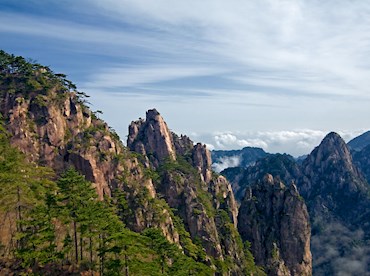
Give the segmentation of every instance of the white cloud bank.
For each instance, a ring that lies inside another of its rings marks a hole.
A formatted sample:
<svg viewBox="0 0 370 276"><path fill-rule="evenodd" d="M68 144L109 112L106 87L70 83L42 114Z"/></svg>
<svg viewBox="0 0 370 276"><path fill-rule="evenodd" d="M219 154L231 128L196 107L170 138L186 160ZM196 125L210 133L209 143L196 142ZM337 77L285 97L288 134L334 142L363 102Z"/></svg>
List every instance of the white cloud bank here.
<svg viewBox="0 0 370 276"><path fill-rule="evenodd" d="M221 132L210 135L200 136L199 139L205 139L207 143L211 145L211 148L227 150L238 149L249 146L250 147L259 147L270 153L287 153L297 157L311 152L315 147L319 145L321 141L328 133L324 131L306 129L304 130L280 131L250 132ZM358 131L340 131L338 132L347 143L351 139L359 135L365 131L360 130ZM225 164L230 164L234 160L225 160Z"/></svg>

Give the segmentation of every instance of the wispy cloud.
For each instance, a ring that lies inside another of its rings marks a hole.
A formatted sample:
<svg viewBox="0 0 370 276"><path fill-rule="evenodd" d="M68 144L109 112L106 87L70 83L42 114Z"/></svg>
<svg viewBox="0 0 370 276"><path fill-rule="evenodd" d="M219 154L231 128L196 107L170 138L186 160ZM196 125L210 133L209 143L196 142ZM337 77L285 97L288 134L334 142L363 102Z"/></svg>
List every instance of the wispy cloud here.
<svg viewBox="0 0 370 276"><path fill-rule="evenodd" d="M139 1L124 1L111 0L103 2L94 1L102 10L122 18L129 18L144 25L165 31L170 36L175 37L186 45L193 45L190 49L202 52L203 59L209 60L213 59L234 69L233 80L264 87L294 89L298 94L300 90L333 94L360 94L367 96L366 88L370 83L368 78L369 66L363 61L367 59L370 42L369 17L364 16L370 12L370 4L364 3L354 5L351 1L336 2L280 1L279 2L266 0L257 2L233 1L188 1L182 4L164 0L153 2L143 0Z"/></svg>
<svg viewBox="0 0 370 276"><path fill-rule="evenodd" d="M335 222L330 222L326 221L321 223L321 227L324 225L322 233L318 234L312 236L311 243L313 253L314 263L313 261L314 270L318 274L324 274L330 264L334 274L343 276L352 275L368 275L368 266L370 259L370 251L364 237L364 233L362 229L354 231L342 224Z"/></svg>
<svg viewBox="0 0 370 276"><path fill-rule="evenodd" d="M367 96L365 89L370 83L368 78L369 66L367 62L370 39L370 19L366 16L370 11L370 4L345 1L341 2L275 1L266 0L257 2L233 1L189 1L181 3L164 0L154 2L142 0L129 1L108 0L103 2L99 1L86 1L85 6L92 11L91 2L96 5L94 12L115 24L98 25L77 23L73 21L30 16L2 12L0 18L0 31L50 37L78 42L86 42L125 47L146 48L146 57L152 57L156 67L171 61L186 61L192 64L188 67L197 67L198 61L210 63L217 68L228 67L230 80L256 86L293 90L297 93L301 91L310 91L314 93L343 94L347 95L360 94ZM134 77L132 72L128 77L137 78L143 73L138 71ZM124 27L128 22L132 28ZM157 72L151 71L156 79ZM110 72L116 68L106 68ZM140 55L133 58L140 59ZM145 74L149 76L149 69Z"/></svg>
<svg viewBox="0 0 370 276"><path fill-rule="evenodd" d="M239 148L244 147L250 146L251 147L260 147L266 149L268 148L268 144L261 139L257 138L248 138L250 137L243 138L239 138L235 135L231 133L219 133L214 136L214 140L216 144L217 148L223 149L233 147Z"/></svg>
<svg viewBox="0 0 370 276"><path fill-rule="evenodd" d="M241 161L241 157L237 155L229 157L223 157L221 158L216 162L212 164L212 169L216 171L216 172L220 172L227 168L239 166Z"/></svg>
<svg viewBox="0 0 370 276"><path fill-rule="evenodd" d="M148 65L147 66L122 68L104 68L100 70L102 72L95 73L89 78L91 79L87 84L87 88L91 87L94 88L106 88L133 87L139 87L144 84L155 83L170 80L193 77L207 76L222 73L221 69L201 67L202 66L194 67L175 65L169 64L155 67Z"/></svg>
<svg viewBox="0 0 370 276"><path fill-rule="evenodd" d="M202 141L219 148L236 148L250 145L262 147L270 151L284 151L296 154L309 152L328 131L346 129L350 131L369 128L370 77L370 1L271 0L251 1L233 0L229 1L215 0L196 1L146 0L85 0L77 1L67 0L53 3L52 14L36 1L26 5L23 1L15 1L12 8L4 8L0 13L1 44L20 53L25 50L32 59L32 51L39 57L48 52L48 65L52 65L53 58L66 59L59 62L70 76L72 72L78 86L91 95L91 102L99 109L106 110L106 120L118 126L122 138L127 134L126 125L121 126L123 117L128 122L143 112L145 108L157 108L166 115L172 126L181 132L207 132ZM283 141L280 129L293 129L298 136ZM320 133L295 130L302 129L321 129Z"/></svg>
<svg viewBox="0 0 370 276"><path fill-rule="evenodd" d="M121 69L128 77L121 77L123 84L135 88L141 84L140 77L144 82L153 80L159 82L179 78L184 74L189 77L213 76L213 80L221 83L219 69L224 68L223 77L247 90L252 86L261 93L273 94L275 90L284 90L294 94L311 95L318 98L326 94L370 99L366 89L370 85L368 60L370 44L370 4L365 1L357 4L350 1L333 2L303 1L278 1L265 0L256 2L236 1L188 1L184 3L165 0L156 1L136 0L116 0L98 1L94 0L74 4L73 12L79 8L91 16L96 14L98 24L92 21L86 22L70 18L66 19L6 12L0 12L0 32L16 33L31 36L39 36L80 43L96 43L95 50L101 50L100 55L109 53L117 58L116 64L105 64L90 76L89 83L93 78L99 86L106 80L113 87L117 85L117 75ZM129 68L122 70L121 56L130 57L128 64L140 65L137 69ZM184 63L184 68L175 67L171 70L165 71L165 65ZM193 74L184 71L193 68ZM204 66L209 73L204 74Z"/></svg>

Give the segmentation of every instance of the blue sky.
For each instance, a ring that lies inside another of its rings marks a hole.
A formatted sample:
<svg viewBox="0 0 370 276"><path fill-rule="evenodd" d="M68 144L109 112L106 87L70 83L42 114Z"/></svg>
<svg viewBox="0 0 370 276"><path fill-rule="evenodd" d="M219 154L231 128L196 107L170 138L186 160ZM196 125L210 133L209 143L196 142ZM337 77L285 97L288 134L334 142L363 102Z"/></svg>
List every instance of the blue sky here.
<svg viewBox="0 0 370 276"><path fill-rule="evenodd" d="M270 152L287 152L297 156L311 151L329 131L337 131L347 140L364 131L369 129L370 105L370 1L267 0L251 1L189 0L185 1L169 0L86 0L72 1L0 0L0 47L10 53L27 57L49 66L56 72L65 73L83 91L91 95L92 109L104 111L103 118L125 139L129 122L144 116L147 109L155 107L163 115L172 131L189 135L194 141L201 141L216 149L233 149L245 146L259 146Z"/></svg>

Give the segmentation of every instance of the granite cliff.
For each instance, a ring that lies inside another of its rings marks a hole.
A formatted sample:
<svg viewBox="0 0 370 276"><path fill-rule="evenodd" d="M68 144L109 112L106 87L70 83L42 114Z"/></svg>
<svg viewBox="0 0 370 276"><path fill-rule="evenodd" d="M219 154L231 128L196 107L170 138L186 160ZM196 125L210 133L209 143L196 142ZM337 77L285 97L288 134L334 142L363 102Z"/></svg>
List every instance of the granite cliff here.
<svg viewBox="0 0 370 276"><path fill-rule="evenodd" d="M233 263L232 268L233 273L242 273L243 261L244 256L243 249L238 243L239 235L236 230L237 220L237 207L231 187L224 177L212 173L210 152L201 143L195 144L186 136L179 136L170 132L162 117L156 109L147 111L145 120L141 119L130 124L127 144L130 149L142 155L147 168L159 174L159 178L155 185L156 189L181 218L184 222L185 227L193 238L199 239L205 248L207 255L214 259L223 261L230 257Z"/></svg>

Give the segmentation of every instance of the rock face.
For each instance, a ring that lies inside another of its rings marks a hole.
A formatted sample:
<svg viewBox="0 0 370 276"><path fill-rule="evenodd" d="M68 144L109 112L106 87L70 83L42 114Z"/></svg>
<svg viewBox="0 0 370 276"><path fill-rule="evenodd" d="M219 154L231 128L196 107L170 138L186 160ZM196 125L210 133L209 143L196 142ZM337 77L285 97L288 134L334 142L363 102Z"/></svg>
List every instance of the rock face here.
<svg viewBox="0 0 370 276"><path fill-rule="evenodd" d="M370 253L366 246L369 240L369 212L370 208L369 193L369 187L364 178L353 163L351 155L345 143L337 133L329 133L317 148L316 147L302 164L303 176L299 179L298 186L307 203L311 219L312 229L312 247L314 274L321 275L336 275L340 273L351 275L367 275L369 270L368 262ZM356 266L352 265L356 261Z"/></svg>
<svg viewBox="0 0 370 276"><path fill-rule="evenodd" d="M261 181L247 188L246 194L241 204L238 220L239 221L238 228L243 240L251 241L251 248L257 264L264 266L269 275L312 275L312 261L310 249L310 228L309 217L306 206L296 187L293 183L287 188L282 182L268 173Z"/></svg>
<svg viewBox="0 0 370 276"><path fill-rule="evenodd" d="M146 112L146 121L140 120L130 123L129 130L129 134L127 142L127 146L133 151L135 151L147 157L153 166L157 168L161 162L163 162L165 158L169 158L171 160L176 160L176 152L172 135L162 117L156 109L153 109Z"/></svg>
<svg viewBox="0 0 370 276"><path fill-rule="evenodd" d="M193 149L192 156L193 164L197 169L200 174L202 181L208 183L211 181L212 177L211 164L212 166L211 156L210 152L206 149L206 146L199 143L197 143Z"/></svg>
<svg viewBox="0 0 370 276"><path fill-rule="evenodd" d="M75 94L61 94L56 89L50 91L48 95L39 95L30 93L26 98L24 94L4 94L1 100L1 112L8 122L7 129L12 134L11 143L27 154L31 160L53 168L58 172L62 171L68 166L72 164L78 169L85 172L89 181L95 183L98 194L102 198L105 194L110 195L109 185L113 185L115 176L110 172L115 171L111 162L107 162L103 157L109 154L119 154L123 151L118 140L110 135L108 127L104 122L92 118L91 112L79 103ZM80 148L76 149L74 145L79 141ZM94 145L89 144L94 139Z"/></svg>

